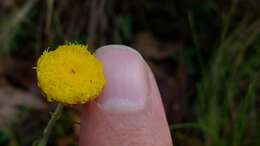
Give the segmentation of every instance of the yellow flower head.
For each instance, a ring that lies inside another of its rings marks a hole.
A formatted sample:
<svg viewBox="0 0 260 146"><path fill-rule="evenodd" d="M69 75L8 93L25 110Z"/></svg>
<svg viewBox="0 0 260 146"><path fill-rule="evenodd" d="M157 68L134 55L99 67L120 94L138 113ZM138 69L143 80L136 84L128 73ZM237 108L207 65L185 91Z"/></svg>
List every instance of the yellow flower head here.
<svg viewBox="0 0 260 146"><path fill-rule="evenodd" d="M75 104L84 103L88 101L92 100L100 94L105 83L105 80L102 63L94 56L89 52L87 50L87 46L83 45L75 44L67 44L59 46L56 50L52 51L45 51L40 57L37 63L36 72L37 70L38 85L42 90L46 94L48 101L54 101L59 102L65 104Z"/></svg>

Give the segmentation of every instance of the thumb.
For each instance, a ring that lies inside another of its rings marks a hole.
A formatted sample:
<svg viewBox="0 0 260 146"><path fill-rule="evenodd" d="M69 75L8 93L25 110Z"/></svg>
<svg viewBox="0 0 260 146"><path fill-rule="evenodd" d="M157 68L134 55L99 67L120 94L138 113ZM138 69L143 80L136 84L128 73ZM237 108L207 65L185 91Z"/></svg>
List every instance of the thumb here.
<svg viewBox="0 0 260 146"><path fill-rule="evenodd" d="M160 94L153 76L152 72L139 53L126 46L118 45L111 45L100 48L95 55L103 62L107 83L101 96L94 102L85 105L81 117L80 137L79 142L80 146L171 146L172 144L169 130L162 104Z"/></svg>

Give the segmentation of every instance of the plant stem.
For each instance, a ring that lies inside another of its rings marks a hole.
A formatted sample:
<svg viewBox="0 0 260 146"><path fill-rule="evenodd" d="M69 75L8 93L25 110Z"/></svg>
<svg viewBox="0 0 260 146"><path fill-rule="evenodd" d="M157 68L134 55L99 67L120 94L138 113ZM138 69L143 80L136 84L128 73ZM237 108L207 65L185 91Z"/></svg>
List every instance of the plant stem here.
<svg viewBox="0 0 260 146"><path fill-rule="evenodd" d="M170 126L170 129L173 130L184 128L193 128L202 129L202 126L197 123L182 123L178 124L175 124Z"/></svg>
<svg viewBox="0 0 260 146"><path fill-rule="evenodd" d="M37 145L38 146L46 146L51 132L56 122L60 117L62 113L64 106L60 104L58 104L55 111L52 115L50 120L45 128L43 132L43 136L42 137L39 141Z"/></svg>

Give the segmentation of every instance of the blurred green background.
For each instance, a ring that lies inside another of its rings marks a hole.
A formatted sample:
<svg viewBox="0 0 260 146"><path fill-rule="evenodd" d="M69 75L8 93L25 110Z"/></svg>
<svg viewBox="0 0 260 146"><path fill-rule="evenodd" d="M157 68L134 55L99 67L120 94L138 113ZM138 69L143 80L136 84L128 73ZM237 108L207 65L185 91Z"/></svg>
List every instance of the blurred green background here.
<svg viewBox="0 0 260 146"><path fill-rule="evenodd" d="M110 0L64 0L60 1L50 0L0 0L0 7L0 146L25 146L30 145L39 137L50 116L49 112L56 106L46 102L39 92L36 83L35 72L32 68L42 51L48 48L54 48L58 45L68 41L89 44L91 52L103 45L115 43L132 46L142 54L151 67L156 77L162 96L173 139L175 146L260 146L260 140L260 44L260 1L256 0L162 0L134 0L130 1ZM66 146L77 145L78 127L78 111L68 107L54 130L49 145Z"/></svg>

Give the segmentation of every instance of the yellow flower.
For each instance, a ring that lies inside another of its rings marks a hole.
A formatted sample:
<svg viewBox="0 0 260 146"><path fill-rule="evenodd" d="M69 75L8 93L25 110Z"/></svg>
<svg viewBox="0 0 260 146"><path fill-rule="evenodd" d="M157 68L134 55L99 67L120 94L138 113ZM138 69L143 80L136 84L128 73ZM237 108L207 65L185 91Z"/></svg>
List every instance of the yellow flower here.
<svg viewBox="0 0 260 146"><path fill-rule="evenodd" d="M45 51L40 57L37 63L36 72L37 70L38 85L42 90L46 94L48 101L54 101L65 104L75 104L84 103L91 100L95 99L101 92L106 81L105 80L102 63L94 56L89 52L87 50L87 46L83 45L75 44L68 44L59 46L56 50L52 51Z"/></svg>

